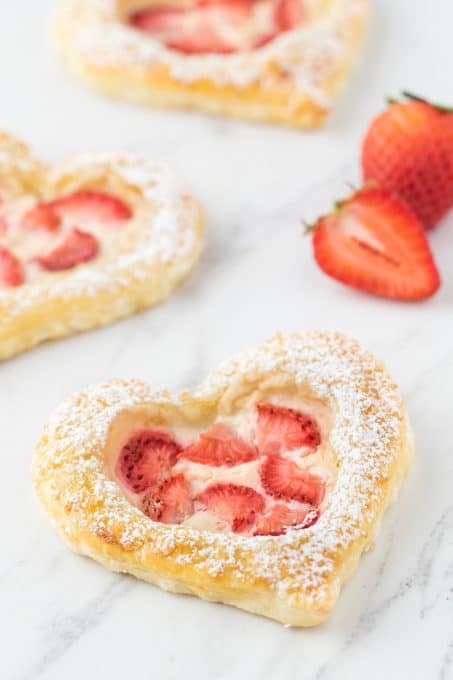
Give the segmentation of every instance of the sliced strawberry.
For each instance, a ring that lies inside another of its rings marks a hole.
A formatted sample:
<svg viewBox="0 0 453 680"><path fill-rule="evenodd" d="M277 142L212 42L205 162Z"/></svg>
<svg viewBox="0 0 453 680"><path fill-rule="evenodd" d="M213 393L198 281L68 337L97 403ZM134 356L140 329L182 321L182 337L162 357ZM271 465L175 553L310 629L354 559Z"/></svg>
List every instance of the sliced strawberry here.
<svg viewBox="0 0 453 680"><path fill-rule="evenodd" d="M214 466L216 467L225 465L229 467L248 462L257 458L258 454L257 450L248 444L241 438L234 433L229 427L221 423L217 423L206 432L201 434L199 440L186 448L180 453L179 457L185 459L198 463Z"/></svg>
<svg viewBox="0 0 453 680"><path fill-rule="evenodd" d="M181 447L165 431L154 429L144 429L132 435L120 451L116 465L116 471L119 478L130 491L137 494L143 493L162 480L174 464Z"/></svg>
<svg viewBox="0 0 453 680"><path fill-rule="evenodd" d="M17 257L7 249L0 246L0 283L1 283L9 287L20 286L24 281L24 274L22 266Z"/></svg>
<svg viewBox="0 0 453 680"><path fill-rule="evenodd" d="M319 427L313 419L306 415L291 409L285 408L268 403L258 405L258 417L256 435L258 449L263 455L279 454L285 451L291 451L303 447L307 448L306 454L320 446L321 437Z"/></svg>
<svg viewBox="0 0 453 680"><path fill-rule="evenodd" d="M47 253L36 258L36 261L45 269L51 271L59 271L69 269L75 266L93 259L97 254L99 250L99 245L97 240L93 235L78 229L72 229L58 245Z"/></svg>
<svg viewBox="0 0 453 680"><path fill-rule="evenodd" d="M280 31L287 31L296 27L303 19L303 12L301 0L279 0L276 9L276 22Z"/></svg>
<svg viewBox="0 0 453 680"><path fill-rule="evenodd" d="M307 471L302 469L292 461L276 455L271 455L265 458L260 468L260 476L262 485L265 491L274 498L290 501L292 500L317 506L321 503L325 493L325 484L319 477Z"/></svg>
<svg viewBox="0 0 453 680"><path fill-rule="evenodd" d="M227 42L223 40L213 31L206 29L202 33L195 35L180 36L173 39L168 39L165 43L168 48L188 55L203 54L232 54L238 49Z"/></svg>
<svg viewBox="0 0 453 680"><path fill-rule="evenodd" d="M421 223L401 200L381 189L372 187L361 189L348 198L340 202L332 214L321 217L314 228L313 245L315 258L320 268L328 275L345 284L376 295L404 300L417 300L431 297L439 288L440 278Z"/></svg>
<svg viewBox="0 0 453 680"><path fill-rule="evenodd" d="M236 35L233 39L231 35L237 33L237 29L249 19L252 4L247 0L213 0L206 2L199 2L190 6L180 7L168 7L156 6L144 9L134 13L129 18L130 22L134 27L151 34L162 41L168 48L176 50L186 54L203 54L212 53L227 54L237 51L240 47Z"/></svg>
<svg viewBox="0 0 453 680"><path fill-rule="evenodd" d="M253 40L251 46L253 49L257 49L266 45L273 41L278 35L279 31L275 30L264 35L260 35Z"/></svg>
<svg viewBox="0 0 453 680"><path fill-rule="evenodd" d="M189 484L181 473L177 475L166 479L152 489L142 500L142 510L152 519L160 522L177 524L182 522L193 513L193 502L191 497Z"/></svg>
<svg viewBox="0 0 453 680"><path fill-rule="evenodd" d="M298 508L292 508L282 503L278 503L266 514L260 519L254 531L254 535L280 535L286 533L287 529L295 527L301 529L311 526L317 521L319 512L310 505L305 505Z"/></svg>
<svg viewBox="0 0 453 680"><path fill-rule="evenodd" d="M58 230L61 221L59 216L49 204L44 203L40 203L29 210L25 213L22 219L22 224L28 229L42 229L51 232Z"/></svg>
<svg viewBox="0 0 453 680"><path fill-rule="evenodd" d="M45 208L49 209L61 217L67 216L81 222L85 220L96 219L104 223L121 223L128 220L132 217L132 210L126 203L115 196L107 193L98 191L85 189L77 191L71 194L52 200L46 204L42 204Z"/></svg>
<svg viewBox="0 0 453 680"><path fill-rule="evenodd" d="M250 487L225 483L215 483L205 489L195 499L208 509L214 512L222 519L228 523L232 531L239 533L248 529L254 524L258 516L262 511L264 507L264 500L262 496Z"/></svg>
<svg viewBox="0 0 453 680"><path fill-rule="evenodd" d="M140 10L135 12L129 17L129 22L136 28L151 33L159 31L164 31L170 28L177 22L187 14L187 8L183 7L165 7L157 5L153 7Z"/></svg>

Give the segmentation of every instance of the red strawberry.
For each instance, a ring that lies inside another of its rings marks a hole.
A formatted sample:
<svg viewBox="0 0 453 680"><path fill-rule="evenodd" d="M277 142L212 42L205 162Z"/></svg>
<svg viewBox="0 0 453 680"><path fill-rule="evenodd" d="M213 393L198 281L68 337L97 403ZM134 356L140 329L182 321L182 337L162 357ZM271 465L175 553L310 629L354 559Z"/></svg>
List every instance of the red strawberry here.
<svg viewBox="0 0 453 680"><path fill-rule="evenodd" d="M179 444L172 439L170 435L161 430L145 429L132 435L120 451L116 465L116 471L120 479L128 489L134 493L139 494L148 490L153 486L164 479L175 462L180 449Z"/></svg>
<svg viewBox="0 0 453 680"><path fill-rule="evenodd" d="M188 54L200 54L215 53L226 54L234 52L241 46L233 42L226 35L225 27L230 29L230 34L248 19L251 7L251 3L246 0L214 0L207 2L202 2L186 7L167 7L157 6L138 11L131 15L130 22L134 27L147 32L158 38L169 48Z"/></svg>
<svg viewBox="0 0 453 680"><path fill-rule="evenodd" d="M193 504L188 483L183 475L181 474L166 479L152 489L142 500L142 510L153 520L166 523L179 524L193 513Z"/></svg>
<svg viewBox="0 0 453 680"><path fill-rule="evenodd" d="M292 29L300 23L303 17L302 4L300 0L279 0L276 9L276 22L280 31L287 31Z"/></svg>
<svg viewBox="0 0 453 680"><path fill-rule="evenodd" d="M168 39L165 43L168 48L188 55L193 54L228 54L236 52L236 48L220 38L214 31L207 29L197 34L183 36L182 34L179 38Z"/></svg>
<svg viewBox="0 0 453 680"><path fill-rule="evenodd" d="M227 426L221 423L217 423L208 431L201 434L199 440L186 448L180 453L179 457L185 459L198 463L215 466L232 466L251 461L257 458L258 452L251 446L238 436Z"/></svg>
<svg viewBox="0 0 453 680"><path fill-rule="evenodd" d="M264 500L262 496L250 487L225 483L215 483L205 489L195 499L208 509L214 512L222 519L227 522L232 530L239 533L248 529L254 524L258 516L262 511L264 507Z"/></svg>
<svg viewBox="0 0 453 680"><path fill-rule="evenodd" d="M279 454L285 451L290 451L303 447L313 450L319 446L321 439L318 425L312 418L296 411L267 403L258 405L258 417L256 435L258 448L261 454Z"/></svg>
<svg viewBox="0 0 453 680"><path fill-rule="evenodd" d="M363 176L365 180L376 180L383 189L399 195L407 204L427 229L432 228L453 205L453 111L433 105L411 95L406 95L410 100L401 102L394 102L382 113L373 120L366 134L362 148L362 162Z"/></svg>
<svg viewBox="0 0 453 680"><path fill-rule="evenodd" d="M59 271L69 269L79 264L92 260L98 254L99 246L97 239L93 235L78 229L72 229L57 246L44 255L39 256L35 259L43 268L52 271Z"/></svg>
<svg viewBox="0 0 453 680"><path fill-rule="evenodd" d="M401 200L381 189L365 187L339 203L332 214L319 218L314 228L313 239L314 256L320 268L328 275L345 284L376 295L404 300L417 300L431 297L440 286L440 278L421 224Z"/></svg>
<svg viewBox="0 0 453 680"><path fill-rule="evenodd" d="M22 224L28 229L43 229L52 232L58 230L60 223L60 218L53 208L49 204L41 203L26 212L22 219Z"/></svg>
<svg viewBox="0 0 453 680"><path fill-rule="evenodd" d="M262 485L265 491L274 498L290 501L292 500L317 506L321 503L325 492L325 486L323 481L317 476L307 471L302 469L292 461L276 455L272 455L265 458L260 469L260 476Z"/></svg>
<svg viewBox="0 0 453 680"><path fill-rule="evenodd" d="M0 284L10 287L19 286L24 282L24 272L21 263L15 255L5 248L0 246Z"/></svg>
<svg viewBox="0 0 453 680"><path fill-rule="evenodd" d="M302 529L313 525L318 520L318 511L308 504L299 508L291 508L283 503L278 503L265 515L260 520L257 525L253 535L280 535L286 533L287 528L295 527Z"/></svg>
<svg viewBox="0 0 453 680"><path fill-rule="evenodd" d="M83 189L41 205L57 214L59 217L68 216L78 221L95 218L101 222L120 223L130 219L132 216L132 210L125 202L114 196L107 193L93 190Z"/></svg>

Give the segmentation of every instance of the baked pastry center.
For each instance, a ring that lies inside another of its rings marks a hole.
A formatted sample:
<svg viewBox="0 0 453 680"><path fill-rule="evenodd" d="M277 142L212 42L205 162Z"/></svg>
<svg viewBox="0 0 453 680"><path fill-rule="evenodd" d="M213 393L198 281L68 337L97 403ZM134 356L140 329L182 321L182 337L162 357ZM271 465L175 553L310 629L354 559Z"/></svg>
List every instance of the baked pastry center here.
<svg viewBox="0 0 453 680"><path fill-rule="evenodd" d="M304 15L301 0L195 0L182 4L154 4L131 13L125 18L133 27L152 36L169 48L185 54L226 54L254 50L267 44L280 34L297 27L303 20Z"/></svg>
<svg viewBox="0 0 453 680"><path fill-rule="evenodd" d="M322 441L326 434L325 417L317 418L306 408L290 408L266 401L256 404L244 411L216 421L204 430L182 426L174 428L144 427L127 434L111 460L111 453L107 460L107 471L120 485L130 502L155 521L217 532L232 532L244 535L282 535L290 528L301 530L315 524L320 516L330 488L335 483L335 468L323 455Z"/></svg>
<svg viewBox="0 0 453 680"><path fill-rule="evenodd" d="M71 269L102 256L106 257L111 252L123 249L124 242L131 238L134 213L128 204L113 194L97 190L83 189L45 201L39 201L33 196L25 195L12 200L0 199L0 286L13 287L33 282L49 273Z"/></svg>

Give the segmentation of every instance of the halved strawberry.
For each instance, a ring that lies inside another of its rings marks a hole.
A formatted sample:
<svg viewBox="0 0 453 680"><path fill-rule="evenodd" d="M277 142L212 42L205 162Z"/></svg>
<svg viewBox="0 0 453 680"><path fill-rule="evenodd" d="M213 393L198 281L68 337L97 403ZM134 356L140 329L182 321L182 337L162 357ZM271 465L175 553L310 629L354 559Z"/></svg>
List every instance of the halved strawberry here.
<svg viewBox="0 0 453 680"><path fill-rule="evenodd" d="M79 222L89 219L96 219L102 222L119 224L130 219L133 213L129 205L115 196L107 193L95 190L84 189L58 198L41 205L61 217L68 216Z"/></svg>
<svg viewBox="0 0 453 680"><path fill-rule="evenodd" d="M268 403L258 404L258 417L256 433L257 446L261 454L267 455L274 454L279 454L285 451L291 451L303 447L307 448L306 454L317 448L321 440L320 430L314 419L300 412Z"/></svg>
<svg viewBox="0 0 453 680"><path fill-rule="evenodd" d="M21 285L24 281L24 274L22 266L17 257L6 248L0 246L0 283L4 284L5 286L12 287Z"/></svg>
<svg viewBox="0 0 453 680"><path fill-rule="evenodd" d="M314 256L320 268L328 275L348 285L379 296L404 300L419 300L432 296L440 286L440 278L421 223L400 199L379 188L365 187L339 203L332 214L319 218L314 228L313 239Z"/></svg>
<svg viewBox="0 0 453 680"><path fill-rule="evenodd" d="M228 523L232 531L239 533L248 529L254 524L258 516L262 511L264 507L264 500L262 496L252 488L245 486L226 483L215 483L202 491L195 499L208 509L214 512L222 519Z"/></svg>
<svg viewBox="0 0 453 680"><path fill-rule="evenodd" d="M266 514L260 519L255 528L254 535L280 535L286 533L287 529L294 527L301 529L311 526L317 521L319 512L309 504L296 508L292 508L282 503L278 503Z"/></svg>
<svg viewBox="0 0 453 680"><path fill-rule="evenodd" d="M233 466L253 460L257 458L258 454L257 450L248 444L241 438L235 434L233 430L224 424L218 422L208 431L201 434L199 440L181 451L178 457L198 463L214 466Z"/></svg>
<svg viewBox="0 0 453 680"><path fill-rule="evenodd" d="M193 513L193 502L191 497L189 484L181 473L177 475L166 479L159 484L151 489L142 500L142 508L144 513L154 520L160 522L177 524L182 522Z"/></svg>
<svg viewBox="0 0 453 680"><path fill-rule="evenodd" d="M22 224L28 229L42 229L51 232L58 230L61 221L59 216L49 204L44 203L40 203L29 210L22 216Z"/></svg>
<svg viewBox="0 0 453 680"><path fill-rule="evenodd" d="M99 246L97 239L93 235L78 229L72 229L58 245L47 253L34 259L45 269L51 271L59 271L69 269L79 264L92 260L98 254Z"/></svg>
<svg viewBox="0 0 453 680"><path fill-rule="evenodd" d="M179 444L166 432L158 429L144 429L132 435L120 451L116 465L116 472L120 480L131 492L138 494L145 492L153 486L164 479L176 461L180 448Z"/></svg>
<svg viewBox="0 0 453 680"><path fill-rule="evenodd" d="M301 21L303 17L302 0L279 0L276 9L276 22L280 31L287 31L296 27Z"/></svg>
<svg viewBox="0 0 453 680"><path fill-rule="evenodd" d="M325 485L321 478L307 471L302 469L292 461L276 455L271 455L265 458L260 468L260 476L262 485L265 491L274 498L290 501L292 500L317 506L321 503L325 493Z"/></svg>

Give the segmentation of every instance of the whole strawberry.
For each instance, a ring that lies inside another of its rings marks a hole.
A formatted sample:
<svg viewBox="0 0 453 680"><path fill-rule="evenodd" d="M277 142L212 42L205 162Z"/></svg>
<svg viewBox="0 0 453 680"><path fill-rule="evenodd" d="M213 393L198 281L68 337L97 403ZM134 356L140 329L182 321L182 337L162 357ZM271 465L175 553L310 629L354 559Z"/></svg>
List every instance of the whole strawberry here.
<svg viewBox="0 0 453 680"><path fill-rule="evenodd" d="M432 229L453 205L453 110L434 105L413 95L404 92L405 100L401 102L392 101L387 109L373 120L364 139L362 149L362 165L363 177L365 181L375 180L380 186L390 192L398 194L407 204L427 229Z"/></svg>
<svg viewBox="0 0 453 680"><path fill-rule="evenodd" d="M375 295L403 300L421 300L431 296L439 289L440 279L422 224L404 202L394 195L375 187L366 187L337 203L332 214L320 217L313 228L313 243L314 255L318 265L327 275L347 285Z"/></svg>

